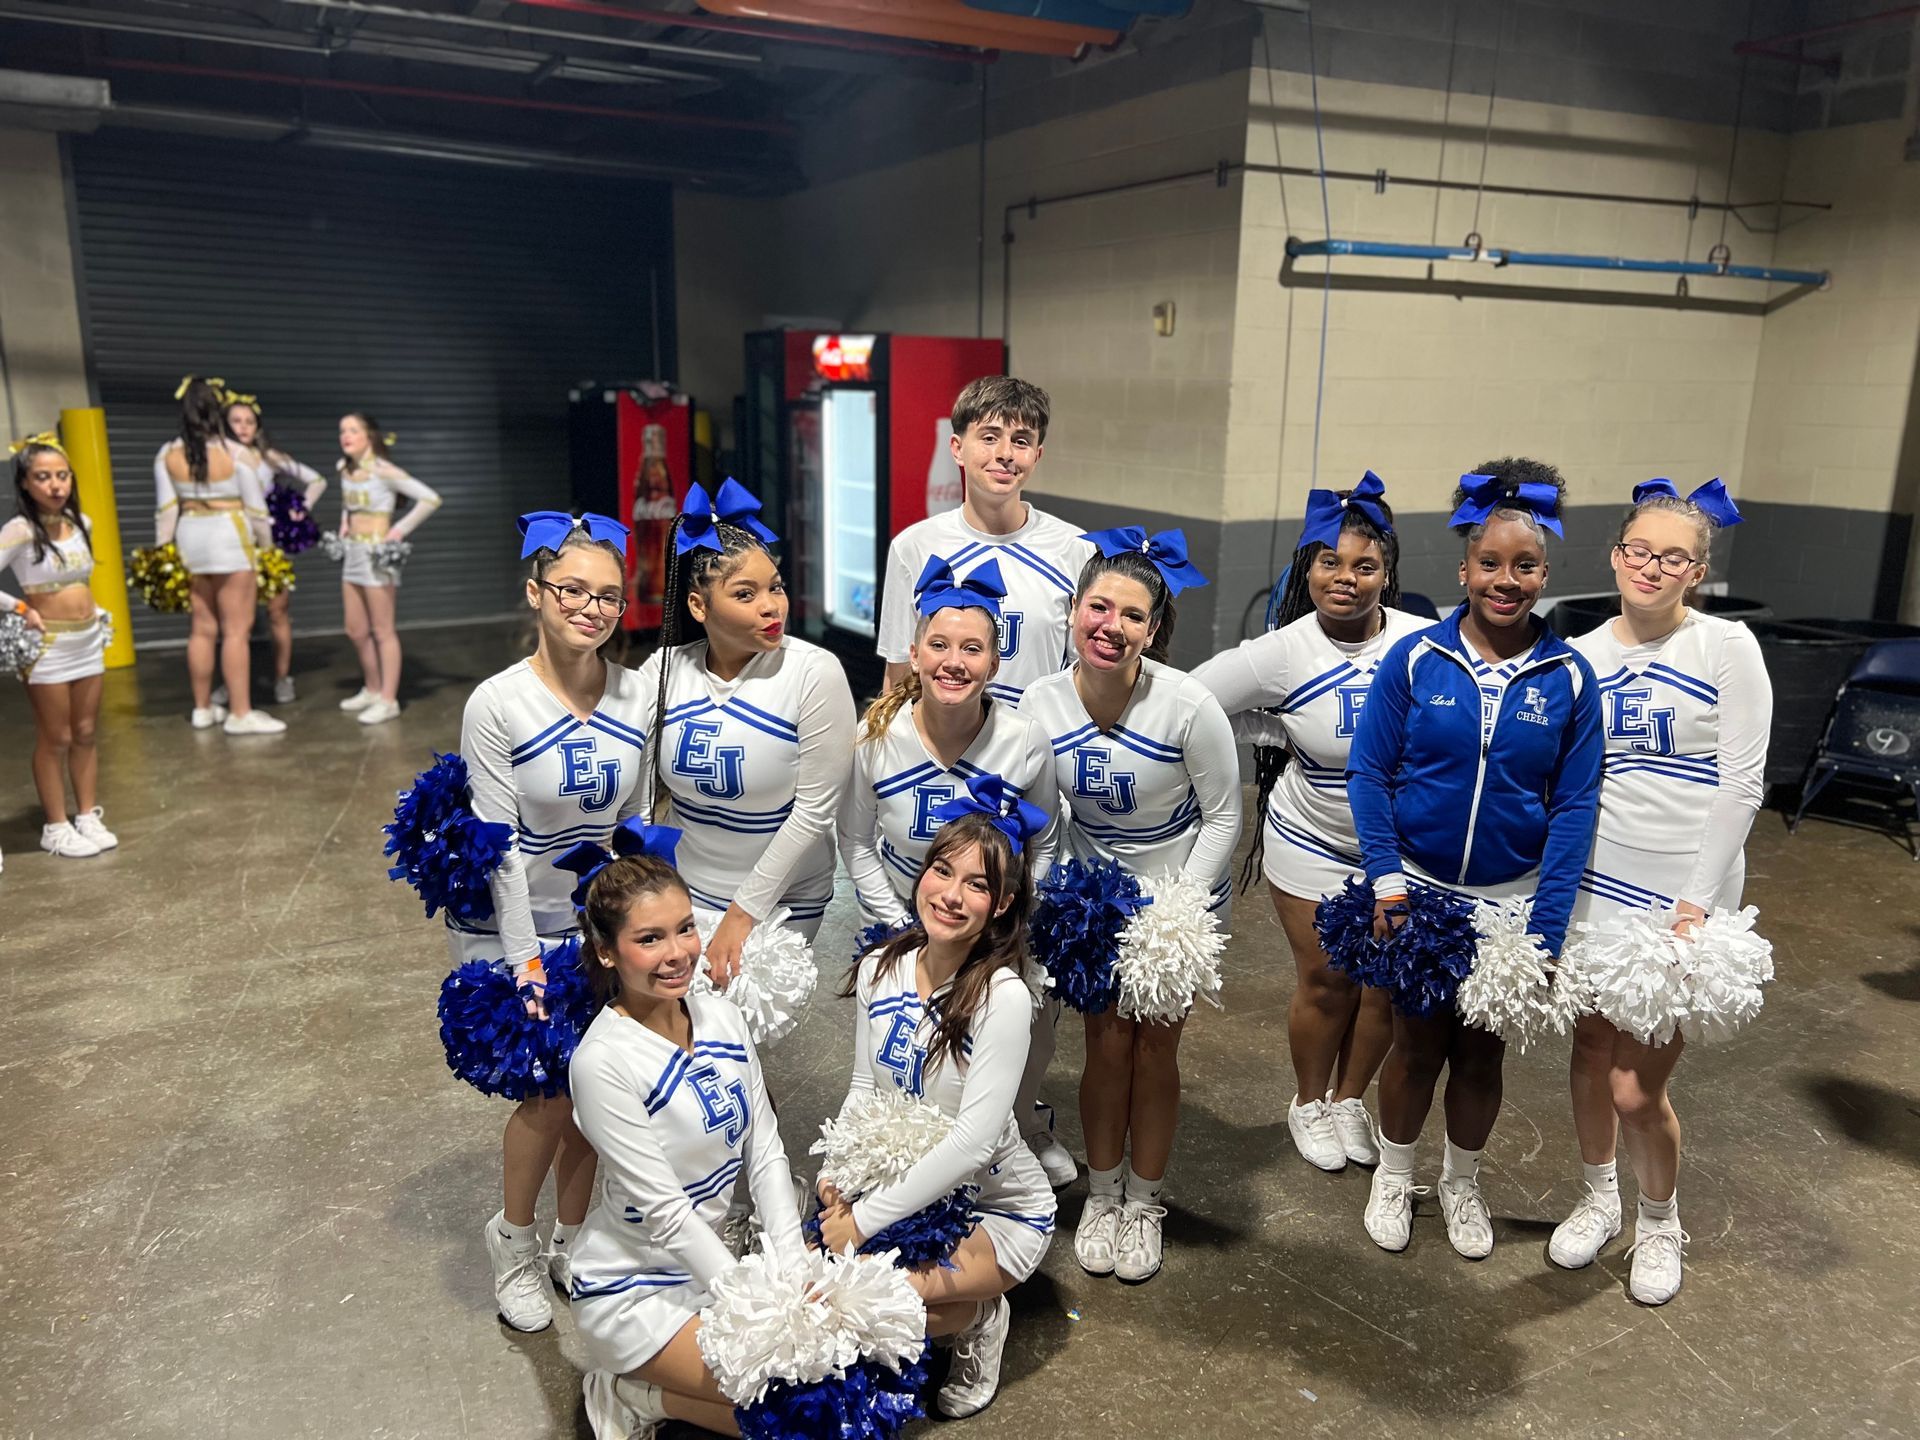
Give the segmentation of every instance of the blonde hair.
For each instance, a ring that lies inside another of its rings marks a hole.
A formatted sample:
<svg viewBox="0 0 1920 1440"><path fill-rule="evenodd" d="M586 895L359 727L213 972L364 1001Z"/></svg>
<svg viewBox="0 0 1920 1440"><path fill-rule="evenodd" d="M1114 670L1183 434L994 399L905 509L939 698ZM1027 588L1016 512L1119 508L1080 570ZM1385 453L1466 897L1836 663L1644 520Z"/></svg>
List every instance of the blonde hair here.
<svg viewBox="0 0 1920 1440"><path fill-rule="evenodd" d="M921 698L923 691L918 673L910 668L900 680L879 695L869 706L863 718L862 728L856 743L869 743L883 738L901 711ZM916 620L912 643L918 647L933 616L920 614ZM996 645L996 660L998 628L989 612L980 610L990 621L990 642ZM980 697L983 709L992 703L991 696L983 687ZM965 609L981 608L969 606Z"/></svg>

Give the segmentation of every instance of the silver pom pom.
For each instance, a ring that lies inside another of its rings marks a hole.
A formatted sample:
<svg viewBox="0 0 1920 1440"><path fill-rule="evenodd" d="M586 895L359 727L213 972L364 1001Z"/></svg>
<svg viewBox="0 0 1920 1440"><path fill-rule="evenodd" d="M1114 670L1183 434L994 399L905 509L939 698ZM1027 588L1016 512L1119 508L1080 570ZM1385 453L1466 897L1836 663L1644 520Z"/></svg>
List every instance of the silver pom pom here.
<svg viewBox="0 0 1920 1440"><path fill-rule="evenodd" d="M704 965L696 968L690 990L697 994L721 994L741 1011L756 1048L782 1039L798 1025L801 1013L818 984L818 970L811 947L804 936L784 923L791 917L787 907L780 907L752 928L742 947L739 971L723 991L716 991ZM722 917L708 910L695 910L703 944L709 942Z"/></svg>
<svg viewBox="0 0 1920 1440"><path fill-rule="evenodd" d="M14 674L24 681L27 671L40 657L45 639L44 632L28 628L24 616L17 613L0 614L0 669Z"/></svg>
<svg viewBox="0 0 1920 1440"><path fill-rule="evenodd" d="M1217 1006L1222 980L1217 967L1227 939L1209 908L1210 893L1203 884L1181 871L1141 882L1151 901L1136 912L1121 932L1113 971L1117 984L1116 1012L1128 1019L1150 1023L1169 1023L1184 1018L1198 998Z"/></svg>
<svg viewBox="0 0 1920 1440"><path fill-rule="evenodd" d="M372 559L375 566L386 570L397 571L407 563L413 550L411 542L403 539L391 539L378 542L372 546Z"/></svg>
<svg viewBox="0 0 1920 1440"><path fill-rule="evenodd" d="M335 532L324 532L318 543L318 548L325 559L332 562L339 563L345 560L349 542L342 536Z"/></svg>

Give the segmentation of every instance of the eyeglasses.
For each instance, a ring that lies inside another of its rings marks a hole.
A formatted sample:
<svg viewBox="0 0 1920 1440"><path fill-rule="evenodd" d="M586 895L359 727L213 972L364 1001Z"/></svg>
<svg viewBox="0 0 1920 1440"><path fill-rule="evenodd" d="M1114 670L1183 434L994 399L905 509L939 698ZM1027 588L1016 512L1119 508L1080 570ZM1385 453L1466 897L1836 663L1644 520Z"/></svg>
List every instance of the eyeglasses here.
<svg viewBox="0 0 1920 1440"><path fill-rule="evenodd" d="M565 614L578 614L585 610L590 603L596 607L598 613L603 616L618 617L624 614L629 602L623 594L595 594L574 584L555 584L543 580L538 582L545 589L553 593L559 606Z"/></svg>
<svg viewBox="0 0 1920 1440"><path fill-rule="evenodd" d="M1619 543L1612 548L1622 557L1631 569L1642 569L1652 560L1657 559L1662 573L1671 577L1679 576L1701 561L1682 551L1669 551L1657 554L1645 545L1634 543Z"/></svg>

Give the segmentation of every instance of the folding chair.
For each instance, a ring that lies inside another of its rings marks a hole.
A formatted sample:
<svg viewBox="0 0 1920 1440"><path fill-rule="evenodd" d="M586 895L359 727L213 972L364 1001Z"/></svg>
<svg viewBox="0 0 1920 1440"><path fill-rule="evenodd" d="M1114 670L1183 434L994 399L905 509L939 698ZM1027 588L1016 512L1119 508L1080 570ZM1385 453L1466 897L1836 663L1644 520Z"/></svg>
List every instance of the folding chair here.
<svg viewBox="0 0 1920 1440"><path fill-rule="evenodd" d="M1834 708L1803 787L1800 803L1789 824L1790 831L1796 831L1809 805L1837 775L1910 795L1920 809L1920 639L1885 640L1871 645L1856 664L1836 696ZM1905 837L1915 859L1920 862L1920 847L1909 829ZM1898 799L1888 802L1898 817Z"/></svg>

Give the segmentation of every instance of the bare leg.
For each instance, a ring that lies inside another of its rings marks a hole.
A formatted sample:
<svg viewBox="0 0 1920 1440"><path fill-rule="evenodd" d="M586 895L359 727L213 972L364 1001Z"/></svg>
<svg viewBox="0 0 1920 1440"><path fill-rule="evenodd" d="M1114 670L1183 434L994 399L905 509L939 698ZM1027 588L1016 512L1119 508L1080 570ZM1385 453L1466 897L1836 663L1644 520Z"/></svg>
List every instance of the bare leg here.
<svg viewBox="0 0 1920 1440"><path fill-rule="evenodd" d="M374 643L365 596L367 592L364 587L343 581L342 594L345 630L356 651L363 673L363 688L370 693L378 693L380 689L380 675L378 651Z"/></svg>
<svg viewBox="0 0 1920 1440"><path fill-rule="evenodd" d="M1080 1110L1089 1168L1108 1171L1122 1163L1132 1100L1134 1039L1135 1024L1108 1011L1085 1017L1086 1059L1080 1089Z"/></svg>
<svg viewBox="0 0 1920 1440"><path fill-rule="evenodd" d="M221 576L193 577L190 583L190 627L186 658L194 709L209 708L220 627L216 598Z"/></svg>
<svg viewBox="0 0 1920 1440"><path fill-rule="evenodd" d="M283 679L290 673L292 640L290 613L290 595L284 591L269 600L267 612L272 641L275 680Z"/></svg>
<svg viewBox="0 0 1920 1440"><path fill-rule="evenodd" d="M1391 1002L1386 990L1362 987L1358 1006L1346 1032L1335 1077L1335 1102L1363 1097L1391 1048L1393 1032Z"/></svg>
<svg viewBox="0 0 1920 1440"><path fill-rule="evenodd" d="M69 684L72 743L68 764L78 813L85 814L97 805L98 750L96 741L98 713L104 686L104 675L93 675Z"/></svg>
<svg viewBox="0 0 1920 1440"><path fill-rule="evenodd" d="M1289 1047L1296 1078L1296 1100L1302 1104L1323 1099L1331 1087L1336 1062L1360 1002L1360 986L1330 967L1314 926L1315 902L1288 895L1270 885L1271 897L1292 953L1297 979L1288 1017Z"/></svg>
<svg viewBox="0 0 1920 1440"><path fill-rule="evenodd" d="M1178 1050L1185 1019L1168 1024L1136 1024L1134 1034L1129 1132L1132 1170L1143 1180L1163 1179L1169 1162L1179 1115L1181 1084L1178 1060Z"/></svg>
<svg viewBox="0 0 1920 1440"><path fill-rule="evenodd" d="M1668 1045L1657 1048L1642 1045L1632 1036L1621 1034L1616 1037L1612 1075L1612 1094L1641 1198L1662 1202L1674 1196L1681 1148L1681 1126L1668 1095L1668 1083L1684 1049L1684 1036L1677 1034Z"/></svg>
<svg viewBox="0 0 1920 1440"><path fill-rule="evenodd" d="M1454 1021L1450 1015L1424 1019L1393 1011L1393 1045L1380 1074L1378 1103L1380 1132L1384 1138L1400 1145L1417 1142L1431 1105L1438 1078L1447 1061Z"/></svg>
<svg viewBox="0 0 1920 1440"><path fill-rule="evenodd" d="M1444 1101L1448 1137L1458 1147L1472 1152L1482 1149L1490 1135L1502 1103L1505 1042L1490 1033L1455 1021L1448 1057L1448 1078Z"/></svg>
<svg viewBox="0 0 1920 1440"><path fill-rule="evenodd" d="M570 1102L563 1100L552 1101L563 1109L565 1118L555 1168L558 1223L571 1226L582 1223L590 1204L597 1170L597 1156L573 1121Z"/></svg>
<svg viewBox="0 0 1920 1440"><path fill-rule="evenodd" d="M1016 1282L999 1265L990 1239L980 1227L974 1228L950 1258L948 1268L935 1264L910 1272L909 1280L928 1308L929 1335L955 1334L975 1321L978 1304L1008 1292Z"/></svg>
<svg viewBox="0 0 1920 1440"><path fill-rule="evenodd" d="M1593 1166L1603 1164L1616 1157L1617 1125L1611 1076L1619 1033L1606 1019L1594 1013L1580 1017L1576 1024L1570 1061L1570 1082L1574 1123L1582 1161Z"/></svg>
<svg viewBox="0 0 1920 1440"><path fill-rule="evenodd" d="M62 683L26 686L35 719L35 742L32 757L32 773L47 825L58 825L67 821L65 775L74 742L71 692L77 686Z"/></svg>
<svg viewBox="0 0 1920 1440"><path fill-rule="evenodd" d="M701 1321L697 1317L689 1321L659 1353L632 1373L638 1378L663 1390L663 1404L672 1417L690 1422L722 1435L739 1436L732 1404L719 1389L698 1347L697 1336Z"/></svg>
<svg viewBox="0 0 1920 1440"><path fill-rule="evenodd" d="M1035 1009L1031 1024L1029 1052L1015 1100L1014 1113L1023 1137L1045 1136L1049 1129L1050 1112L1041 1106L1040 1091L1055 1052L1056 1030L1062 1002L1051 1000Z"/></svg>
<svg viewBox="0 0 1920 1440"><path fill-rule="evenodd" d="M564 1098L536 1098L522 1102L508 1119L503 1138L503 1198L506 1223L518 1226L534 1223L537 1199L567 1130L572 1128L570 1101Z"/></svg>
<svg viewBox="0 0 1920 1440"><path fill-rule="evenodd" d="M378 660L380 683L375 687L385 700L396 700L400 677L402 657L401 646L395 627L396 587L366 587L363 591L372 637Z"/></svg>
<svg viewBox="0 0 1920 1440"><path fill-rule="evenodd" d="M250 636L257 600L257 577L252 571L219 576L216 600L221 630L220 645L221 671L229 693L229 710L236 717L242 717L251 712L250 685Z"/></svg>

